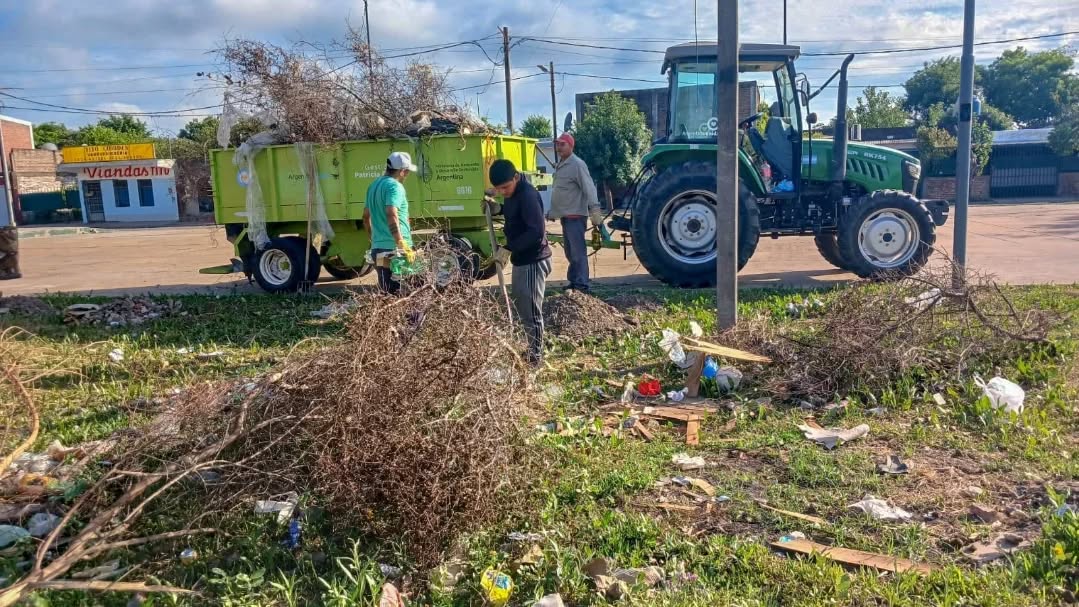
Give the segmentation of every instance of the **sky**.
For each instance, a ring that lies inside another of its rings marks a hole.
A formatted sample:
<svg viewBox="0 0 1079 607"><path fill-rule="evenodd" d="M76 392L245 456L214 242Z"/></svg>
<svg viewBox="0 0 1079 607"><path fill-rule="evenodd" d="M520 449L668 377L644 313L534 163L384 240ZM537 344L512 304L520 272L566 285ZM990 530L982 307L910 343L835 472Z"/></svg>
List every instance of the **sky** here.
<svg viewBox="0 0 1079 607"><path fill-rule="evenodd" d="M223 89L196 73L215 69L214 50L227 38L246 37L285 45L300 40L323 43L344 38L349 23L362 28L364 11L363 0L109 0L0 0L0 92L23 98L0 96L0 113L36 122L58 121L74 127L94 122L108 112L155 112L189 110L183 115L144 117L157 133L173 136L190 118L219 112ZM502 47L498 27L507 26L515 43L511 56L513 82L514 117L518 126L529 114L551 115L550 80L535 66L555 62L558 120L574 108L575 93L665 86L660 71L662 55L652 52L683 41L716 39L716 3L711 1L557 0L369 0L372 42L385 55L400 54L421 47L476 39L496 61ZM803 54L956 45L962 41L962 2L958 0L834 0L827 2L789 0L787 26L790 43L801 46ZM982 42L1079 30L1079 0L979 0L975 40ZM450 72L459 102L496 122L505 122L504 85L477 86L503 80L503 72L478 47L469 45L418 56ZM960 53L957 49L857 56L851 68L852 102L865 85L885 85L890 92L902 94L900 84L927 60ZM740 41L782 43L783 0L740 0ZM813 84L821 84L839 66L841 56L802 57L797 64ZM1079 34L1021 43L1029 49L1079 47ZM834 88L814 100L813 108L824 122L836 113ZM976 61L986 63L1014 44L977 46ZM527 36L561 40L556 44L520 40ZM581 45L617 47L625 50L599 49Z"/></svg>

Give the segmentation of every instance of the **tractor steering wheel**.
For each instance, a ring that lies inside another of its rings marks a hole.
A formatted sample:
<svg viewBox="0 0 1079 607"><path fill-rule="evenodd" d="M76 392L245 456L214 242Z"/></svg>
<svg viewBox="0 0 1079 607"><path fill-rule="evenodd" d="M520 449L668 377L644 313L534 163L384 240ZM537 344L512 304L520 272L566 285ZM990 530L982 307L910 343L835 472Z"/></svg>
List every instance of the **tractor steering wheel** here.
<svg viewBox="0 0 1079 607"><path fill-rule="evenodd" d="M748 117L739 123L739 128L744 130L749 128L760 118L764 115L763 112L759 112Z"/></svg>

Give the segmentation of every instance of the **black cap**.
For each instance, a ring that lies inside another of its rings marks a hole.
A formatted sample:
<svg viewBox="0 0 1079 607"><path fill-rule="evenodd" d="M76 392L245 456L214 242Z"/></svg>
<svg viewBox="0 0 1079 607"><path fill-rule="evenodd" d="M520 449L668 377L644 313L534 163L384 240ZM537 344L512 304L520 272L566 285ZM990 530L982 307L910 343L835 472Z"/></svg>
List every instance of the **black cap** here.
<svg viewBox="0 0 1079 607"><path fill-rule="evenodd" d="M510 160L504 159L499 159L492 164L489 170L489 180L493 186L500 186L510 182L517 173L515 166Z"/></svg>

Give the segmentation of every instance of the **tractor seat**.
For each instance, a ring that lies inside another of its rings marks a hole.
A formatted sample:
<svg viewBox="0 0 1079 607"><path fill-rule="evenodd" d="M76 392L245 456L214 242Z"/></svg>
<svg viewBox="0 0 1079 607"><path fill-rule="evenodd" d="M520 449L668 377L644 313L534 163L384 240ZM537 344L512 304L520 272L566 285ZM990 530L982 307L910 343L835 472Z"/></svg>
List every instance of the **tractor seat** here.
<svg viewBox="0 0 1079 607"><path fill-rule="evenodd" d="M763 137L755 127L748 130L748 136L753 149L769 163L778 175L774 176L775 181L792 178L794 171L790 139L790 128L784 120L778 115L780 110L778 103L772 105L770 117L766 125L765 133Z"/></svg>

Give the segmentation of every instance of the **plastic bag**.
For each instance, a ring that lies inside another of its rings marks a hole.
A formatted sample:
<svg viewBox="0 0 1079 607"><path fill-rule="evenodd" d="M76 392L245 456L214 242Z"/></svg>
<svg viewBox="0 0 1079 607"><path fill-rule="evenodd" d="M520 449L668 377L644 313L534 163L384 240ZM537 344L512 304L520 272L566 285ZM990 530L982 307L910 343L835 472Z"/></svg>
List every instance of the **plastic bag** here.
<svg viewBox="0 0 1079 607"><path fill-rule="evenodd" d="M990 401L991 406L995 409L999 409L1018 414L1022 412L1024 407L1025 391L1018 385L1008 380L998 376L993 378L987 383L983 381L981 377L975 375L975 382L983 391L985 395Z"/></svg>
<svg viewBox="0 0 1079 607"><path fill-rule="evenodd" d="M321 188L316 156L314 145L309 142L299 142L294 145L300 167L304 175L305 183L311 184L306 190L307 198L307 206L313 213L314 225L316 233L322 236L324 242L333 239L334 233L326 213L325 203Z"/></svg>
<svg viewBox="0 0 1079 607"><path fill-rule="evenodd" d="M245 187L245 209L248 226L248 236L257 248L261 249L268 245L270 240L266 230L266 218L263 198L255 167L255 158L261 150L274 143L275 135L269 131L263 131L251 137L238 148L233 157L233 163L240 169L239 180Z"/></svg>

